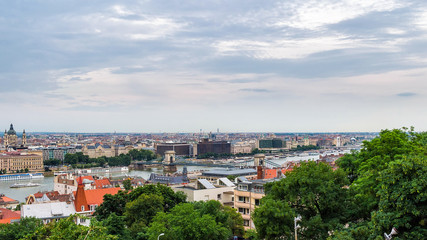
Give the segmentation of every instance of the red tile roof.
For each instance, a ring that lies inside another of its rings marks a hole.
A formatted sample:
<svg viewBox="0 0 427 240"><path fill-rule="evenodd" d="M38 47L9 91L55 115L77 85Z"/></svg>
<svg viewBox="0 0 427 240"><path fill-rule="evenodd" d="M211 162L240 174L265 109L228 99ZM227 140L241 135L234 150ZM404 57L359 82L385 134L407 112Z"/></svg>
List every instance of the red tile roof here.
<svg viewBox="0 0 427 240"><path fill-rule="evenodd" d="M110 186L111 185L111 181L110 183L109 179L105 178L103 179L95 180L96 189L98 189Z"/></svg>
<svg viewBox="0 0 427 240"><path fill-rule="evenodd" d="M20 211L13 211L8 209L2 208L0 208L0 224L6 224L11 222L11 220L16 219L20 219Z"/></svg>

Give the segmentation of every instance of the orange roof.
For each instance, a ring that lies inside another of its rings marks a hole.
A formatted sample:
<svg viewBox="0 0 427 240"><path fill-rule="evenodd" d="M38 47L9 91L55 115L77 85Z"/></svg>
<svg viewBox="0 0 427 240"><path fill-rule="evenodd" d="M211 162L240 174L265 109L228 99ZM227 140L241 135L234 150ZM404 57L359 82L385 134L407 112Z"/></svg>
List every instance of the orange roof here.
<svg viewBox="0 0 427 240"><path fill-rule="evenodd" d="M0 220L0 224L6 224L11 222L11 220L16 219L20 219L20 211L13 211L8 209L2 208L0 208L0 212L2 216L1 216L2 218Z"/></svg>
<svg viewBox="0 0 427 240"><path fill-rule="evenodd" d="M121 188L117 187L119 188L108 188L98 189L84 190L84 195L86 202L87 205L98 205L102 204L104 195L109 194L113 195L117 194L120 189L121 191ZM76 192L73 192L75 197L75 199L77 199ZM79 203L81 204L76 204L79 206L84 203Z"/></svg>
<svg viewBox="0 0 427 240"><path fill-rule="evenodd" d="M105 178L103 179L95 180L96 189L105 188L103 187L109 186L111 185L111 181L110 183L109 179Z"/></svg>
<svg viewBox="0 0 427 240"><path fill-rule="evenodd" d="M0 201L5 202L11 202L18 201L5 196L2 197L0 197Z"/></svg>
<svg viewBox="0 0 427 240"><path fill-rule="evenodd" d="M102 204L104 195L109 194L113 195L117 194L120 189L121 191L121 188L102 188L104 189L99 189L85 190L85 193L88 206L89 205L98 205Z"/></svg>

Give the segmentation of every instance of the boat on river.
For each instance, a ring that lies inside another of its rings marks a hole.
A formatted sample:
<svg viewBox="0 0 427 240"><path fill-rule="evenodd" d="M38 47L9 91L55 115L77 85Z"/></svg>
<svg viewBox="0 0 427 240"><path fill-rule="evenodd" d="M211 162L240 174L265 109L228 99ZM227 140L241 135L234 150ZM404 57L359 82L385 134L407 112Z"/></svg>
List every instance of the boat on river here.
<svg viewBox="0 0 427 240"><path fill-rule="evenodd" d="M34 183L16 183L12 185L11 184L10 188L20 188L31 187L35 187L40 186L40 184Z"/></svg>

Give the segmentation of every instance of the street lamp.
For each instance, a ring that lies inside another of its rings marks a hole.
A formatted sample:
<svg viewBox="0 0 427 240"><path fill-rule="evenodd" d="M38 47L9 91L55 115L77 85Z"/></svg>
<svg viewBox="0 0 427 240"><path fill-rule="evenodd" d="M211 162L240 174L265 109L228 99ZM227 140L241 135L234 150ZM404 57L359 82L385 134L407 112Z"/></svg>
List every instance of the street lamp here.
<svg viewBox="0 0 427 240"><path fill-rule="evenodd" d="M299 227L297 224L297 222L301 220L303 218L299 215L296 217L294 217L294 226L295 236L295 240L297 240L297 230Z"/></svg>
<svg viewBox="0 0 427 240"><path fill-rule="evenodd" d="M396 229L394 226L389 234L385 233L384 232L384 236L386 240L390 240L392 239L392 235L397 235L398 233L397 229Z"/></svg>
<svg viewBox="0 0 427 240"><path fill-rule="evenodd" d="M157 239L158 240L159 240L160 236L162 236L166 234L163 233L159 234L159 235Z"/></svg>

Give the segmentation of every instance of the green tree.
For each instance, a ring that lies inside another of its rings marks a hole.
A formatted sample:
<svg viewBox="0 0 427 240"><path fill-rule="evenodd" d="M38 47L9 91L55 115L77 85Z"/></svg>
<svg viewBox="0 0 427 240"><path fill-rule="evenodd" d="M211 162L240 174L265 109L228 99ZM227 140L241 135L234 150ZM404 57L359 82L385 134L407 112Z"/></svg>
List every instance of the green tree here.
<svg viewBox="0 0 427 240"><path fill-rule="evenodd" d="M376 193L379 195L379 209L372 214L372 221L378 233L389 232L391 228L396 227L399 232L398 237L404 239L421 239L427 236L427 158L422 156L408 156L390 163L387 169L383 170L378 178L380 190Z"/></svg>
<svg viewBox="0 0 427 240"><path fill-rule="evenodd" d="M302 164L291 172L286 174L286 178L266 185L266 197L262 202L283 210L287 209L284 203L287 203L294 212L302 217L299 223L301 227L298 231L299 237L303 239L326 239L329 234L328 232L334 230L349 221L352 214L351 210L353 207L350 195L350 191L346 188L348 181L345 172L339 169L335 171L327 164L310 161ZM270 220L257 219L257 216L265 216L265 214L255 214L254 221L262 225L271 224L275 223ZM282 203L274 205L271 201L267 201L268 198L274 201L282 201ZM277 233L273 232L262 233L266 235L272 235ZM289 216L293 215L290 213L281 212ZM293 224L286 227L293 229ZM283 219L284 222L289 222Z"/></svg>
<svg viewBox="0 0 427 240"><path fill-rule="evenodd" d="M265 198L260 206L254 210L252 217L260 239L288 239L292 235L294 219L295 215L293 211L289 206L286 201L280 200L276 200Z"/></svg>
<svg viewBox="0 0 427 240"><path fill-rule="evenodd" d="M113 211L108 217L108 218L103 221L102 222L103 226L106 227L107 233L111 235L118 236L119 240L124 240L131 239L129 230L125 225L125 217L123 216L117 216Z"/></svg>
<svg viewBox="0 0 427 240"><path fill-rule="evenodd" d="M188 203L184 203L174 207L169 213L159 212L154 219L147 231L148 240L156 240L160 233L164 233L163 240L176 240L199 239L224 240L230 238L232 234L231 230L226 227L221 223L217 223L214 216L207 214L202 215L202 214L194 209L194 204Z"/></svg>
<svg viewBox="0 0 427 240"><path fill-rule="evenodd" d="M132 189L133 188L131 184L131 181L128 179L123 181L123 185L126 191L128 191Z"/></svg>
<svg viewBox="0 0 427 240"><path fill-rule="evenodd" d="M97 207L94 214L99 221L106 219L109 215L113 213L118 216L122 216L124 213L126 204L128 201L128 195L126 192L120 191L118 193L114 195L108 194L104 195L103 202L100 206Z"/></svg>
<svg viewBox="0 0 427 240"><path fill-rule="evenodd" d="M152 194L141 194L137 199L126 204L126 209L124 214L126 217L127 225L130 226L136 222L141 222L148 226L154 216L159 212L163 212L163 206L164 204L163 197L158 195Z"/></svg>
<svg viewBox="0 0 427 240"><path fill-rule="evenodd" d="M244 233L243 220L242 216L236 211L237 210L227 206L223 206L219 201L213 200L208 201L201 201L194 203L194 209L202 215L206 215L207 214L214 217L216 222L221 224L225 226L231 230L234 236L243 236Z"/></svg>
<svg viewBox="0 0 427 240"><path fill-rule="evenodd" d="M62 219L57 222L54 221L46 225L40 227L35 231L31 234L25 236L23 239L30 240L60 239L63 240L97 240L99 239L114 240L119 238L117 236L109 235L104 227L98 222L94 218L91 222L91 225L88 227L81 225L77 225L74 221L75 216L71 216L67 218Z"/></svg>
<svg viewBox="0 0 427 240"><path fill-rule="evenodd" d="M39 228L43 226L43 222L39 219L31 218L22 218L21 217L20 222L16 223L6 224L0 224L0 239L3 240L14 240L21 239L28 235L33 233Z"/></svg>

